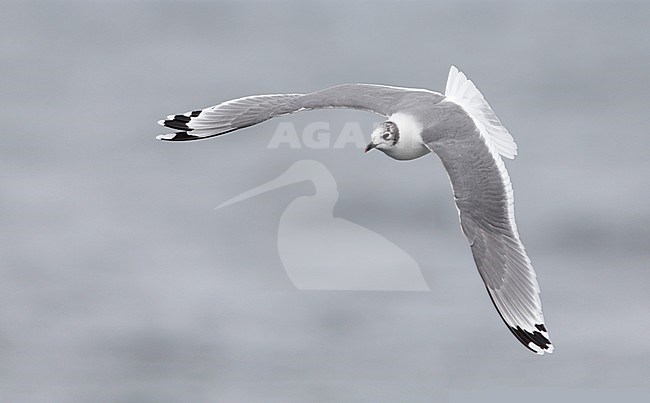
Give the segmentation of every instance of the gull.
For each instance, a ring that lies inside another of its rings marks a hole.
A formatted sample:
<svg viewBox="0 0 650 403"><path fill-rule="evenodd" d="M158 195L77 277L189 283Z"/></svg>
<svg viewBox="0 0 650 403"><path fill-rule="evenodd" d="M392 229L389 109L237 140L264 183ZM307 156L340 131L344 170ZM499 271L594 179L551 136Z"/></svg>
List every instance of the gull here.
<svg viewBox="0 0 650 403"><path fill-rule="evenodd" d="M328 108L347 108L372 112L388 118L373 130L366 152L376 149L397 160L412 160L433 152L441 160L450 180L463 234L468 240L475 263L492 301L503 321L518 340L535 354L551 353L553 349L544 321L536 274L519 236L515 221L512 185L502 157L513 159L517 152L516 143L472 81L455 67L451 65L444 94L429 90L369 84L345 84L306 94L281 94L249 96L224 102L215 106L182 114L172 115L158 123L176 131L156 138L166 141L188 141L220 136L233 131L258 124L272 118L301 111Z"/></svg>
<svg viewBox="0 0 650 403"><path fill-rule="evenodd" d="M297 289L306 290L379 290L430 291L418 264L409 254L387 239L364 227L342 218L334 216L333 210L338 199L337 183L331 173L322 163L312 160L302 160L294 163L280 176L222 203L218 208L222 208L275 189L296 183L308 181L314 185L314 194L297 197L287 206L280 219L277 236L278 253L287 275ZM330 253L341 249L346 250L346 254Z"/></svg>

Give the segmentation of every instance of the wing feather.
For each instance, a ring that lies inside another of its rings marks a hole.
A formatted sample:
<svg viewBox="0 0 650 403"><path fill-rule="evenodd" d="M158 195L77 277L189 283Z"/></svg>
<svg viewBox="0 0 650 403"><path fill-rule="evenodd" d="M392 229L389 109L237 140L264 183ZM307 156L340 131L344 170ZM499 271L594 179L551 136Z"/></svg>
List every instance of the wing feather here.
<svg viewBox="0 0 650 403"><path fill-rule="evenodd" d="M178 132L159 136L159 140L174 141L183 141L198 140L218 136L263 122L272 118L304 110L331 108L345 108L369 111L385 116L392 114L402 98L407 94L414 92L412 89L368 84L345 84L309 94L282 94L250 96L232 100L207 108L170 116L166 119L157 122L163 126L176 130Z"/></svg>
<svg viewBox="0 0 650 403"><path fill-rule="evenodd" d="M514 218L514 198L509 176L500 155L493 151L465 109L457 105L448 104L446 118L422 135L426 145L439 156L448 174L453 190L463 232L469 241L475 262L495 307L510 330L524 345L537 354L549 353L554 350L545 327L536 274L519 236ZM452 91L457 83L452 81Z"/></svg>

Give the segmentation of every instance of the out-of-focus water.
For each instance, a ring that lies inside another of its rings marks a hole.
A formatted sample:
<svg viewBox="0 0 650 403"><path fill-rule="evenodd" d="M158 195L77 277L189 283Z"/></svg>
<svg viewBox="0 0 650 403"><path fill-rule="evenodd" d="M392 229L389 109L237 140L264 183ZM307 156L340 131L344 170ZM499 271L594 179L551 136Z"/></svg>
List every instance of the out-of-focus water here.
<svg viewBox="0 0 650 403"><path fill-rule="evenodd" d="M382 3L248 2L4 2L0 19L0 161L0 400L9 401L435 401L522 396L609 396L613 392L644 397L650 377L650 203L650 113L650 42L646 36L650 7L646 2L585 2L526 4L515 2ZM370 131L377 116L353 111L315 111L288 117L211 141L182 144L155 142L158 118L255 93L306 92L345 82L369 82L443 90L449 65L456 64L474 80L519 143L520 157L507 163L515 190L519 231L538 272L547 323L557 352L540 358L527 351L508 333L488 299L460 230L446 176L435 156L405 163L356 149L266 148L278 122L293 121L299 131L312 121L328 121L334 134L352 120ZM290 201L314 190L303 182L215 212L215 205L275 177L302 158L324 163L338 182L339 200L334 214L379 233L417 259L432 292L296 291L280 264L275 240L280 216Z"/></svg>

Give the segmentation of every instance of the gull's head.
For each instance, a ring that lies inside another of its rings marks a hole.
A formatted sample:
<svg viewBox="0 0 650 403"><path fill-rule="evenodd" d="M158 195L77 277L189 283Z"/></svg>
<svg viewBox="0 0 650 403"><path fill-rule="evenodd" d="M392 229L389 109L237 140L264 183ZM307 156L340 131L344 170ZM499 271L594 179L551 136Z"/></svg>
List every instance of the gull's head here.
<svg viewBox="0 0 650 403"><path fill-rule="evenodd" d="M399 130L396 123L390 121L386 121L378 125L373 132L371 136L371 142L367 146L365 150L367 152L374 148L384 151L396 146L400 137Z"/></svg>

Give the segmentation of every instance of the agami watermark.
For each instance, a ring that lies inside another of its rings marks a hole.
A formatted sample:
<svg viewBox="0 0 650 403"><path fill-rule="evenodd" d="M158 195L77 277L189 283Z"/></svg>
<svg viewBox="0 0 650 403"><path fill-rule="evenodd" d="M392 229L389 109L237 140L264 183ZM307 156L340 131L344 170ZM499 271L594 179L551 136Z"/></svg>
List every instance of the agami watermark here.
<svg viewBox="0 0 650 403"><path fill-rule="evenodd" d="M365 133L370 133L372 130L363 130L359 122L346 122L338 132L333 131L329 122L319 121L308 123L299 133L294 123L290 122L280 122L277 126L269 142L267 147L271 149L287 148L296 149L302 148L319 149L342 149L350 146L360 149L364 149L368 141Z"/></svg>

